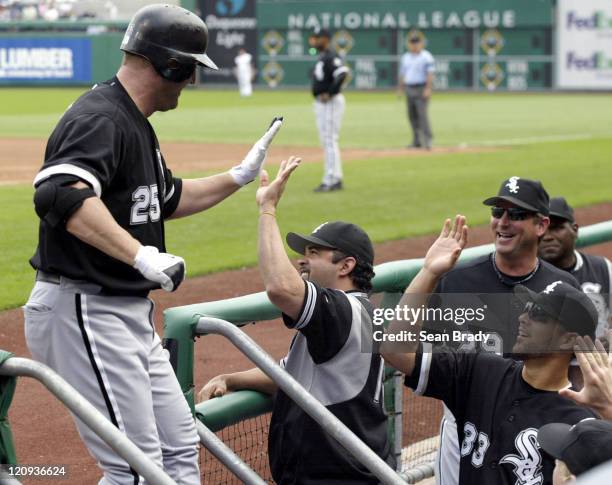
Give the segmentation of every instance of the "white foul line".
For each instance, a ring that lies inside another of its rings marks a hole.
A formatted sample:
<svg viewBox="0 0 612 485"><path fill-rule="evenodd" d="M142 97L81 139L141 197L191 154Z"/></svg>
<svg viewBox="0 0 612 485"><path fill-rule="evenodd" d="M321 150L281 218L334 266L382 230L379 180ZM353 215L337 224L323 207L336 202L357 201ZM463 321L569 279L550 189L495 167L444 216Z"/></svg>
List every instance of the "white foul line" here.
<svg viewBox="0 0 612 485"><path fill-rule="evenodd" d="M498 140L493 140L470 143L460 143L458 147L465 147L470 146L474 147L479 146L496 146L513 145L532 144L536 143L560 141L581 140L591 139L600 137L604 138L608 138L610 134L604 134L598 135L590 133L584 133L582 134L552 135L548 136L540 136L517 138L513 138Z"/></svg>

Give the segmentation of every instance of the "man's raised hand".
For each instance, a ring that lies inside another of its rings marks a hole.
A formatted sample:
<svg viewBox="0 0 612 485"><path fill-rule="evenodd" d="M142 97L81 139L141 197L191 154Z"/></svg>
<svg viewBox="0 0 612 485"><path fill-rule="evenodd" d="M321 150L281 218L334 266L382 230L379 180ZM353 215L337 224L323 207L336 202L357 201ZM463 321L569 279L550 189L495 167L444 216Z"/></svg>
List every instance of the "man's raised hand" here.
<svg viewBox="0 0 612 485"><path fill-rule="evenodd" d="M282 161L276 177L270 184L267 172L263 170L260 177L260 186L256 194L256 200L261 210L275 210L291 174L298 167L301 162L301 158L292 156L287 160Z"/></svg>
<svg viewBox="0 0 612 485"><path fill-rule="evenodd" d="M577 403L595 409L604 419L612 420L612 356L598 339L593 343L589 336L576 338L575 355L583 374L584 384L583 388L578 392L568 389L563 389L558 392L562 396L571 399ZM612 331L608 330L606 338L612 337Z"/></svg>
<svg viewBox="0 0 612 485"><path fill-rule="evenodd" d="M425 269L437 277L452 269L467 243L467 231L466 218L461 215L457 215L452 225L450 219L445 220L443 227L439 236L429 249L425 257L424 264Z"/></svg>

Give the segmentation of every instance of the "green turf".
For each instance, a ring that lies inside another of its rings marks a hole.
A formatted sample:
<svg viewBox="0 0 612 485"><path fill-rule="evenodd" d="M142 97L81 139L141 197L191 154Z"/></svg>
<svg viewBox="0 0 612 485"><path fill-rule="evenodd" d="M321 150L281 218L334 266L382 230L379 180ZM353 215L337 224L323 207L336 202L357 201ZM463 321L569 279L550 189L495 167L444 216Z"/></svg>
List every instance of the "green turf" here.
<svg viewBox="0 0 612 485"><path fill-rule="evenodd" d="M454 153L404 158L382 158L351 162L345 165L346 191L314 195L311 190L320 181L321 167L317 164L305 164L294 174L279 209L279 220L282 231L309 231L324 220L345 219L363 225L376 242L437 231L443 218L461 212L467 215L472 226L488 221L487 211L481 204L482 199L495 193L501 180L512 175L542 179L551 195L565 194L576 207L610 200L610 182L612 175L612 138L601 139L520 145L508 149L478 153ZM256 230L257 212L254 200L255 184L250 184L224 203L203 214L167 223L168 250L185 257L191 275L256 264ZM0 308L12 307L24 302L31 286L33 274L27 263L36 245L36 218L32 210L30 186L0 188L0 224L2 228L0 274Z"/></svg>
<svg viewBox="0 0 612 485"><path fill-rule="evenodd" d="M464 143L471 145L534 142L550 139L610 137L612 98L608 95L561 94L437 93L432 100L431 111L437 145L456 145ZM280 144L314 146L318 145L311 97L307 91L262 91L247 99L240 98L234 90L216 91L202 89L183 92L178 110L154 115L152 121L162 141L192 141L226 143L249 143L259 137L271 118L278 114L286 116L286 124L276 142ZM346 113L341 136L342 147L403 147L410 141L403 100L388 92L348 92ZM24 89L2 88L0 92L0 132L3 136L20 137L47 137L62 113L84 89Z"/></svg>

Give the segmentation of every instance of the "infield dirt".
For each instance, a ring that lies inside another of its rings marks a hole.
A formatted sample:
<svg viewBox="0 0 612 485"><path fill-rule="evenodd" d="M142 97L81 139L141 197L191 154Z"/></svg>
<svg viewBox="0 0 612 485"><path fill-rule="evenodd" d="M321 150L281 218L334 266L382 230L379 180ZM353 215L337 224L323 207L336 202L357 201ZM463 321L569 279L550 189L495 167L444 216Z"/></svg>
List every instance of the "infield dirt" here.
<svg viewBox="0 0 612 485"><path fill-rule="evenodd" d="M226 169L238 164L250 149L252 145L183 143L161 143L161 148L168 165L176 174L218 169ZM31 183L42 164L47 140L40 139L3 138L0 142L0 185L23 183ZM342 149L343 160L347 161L380 157L407 157L461 152L461 153L499 150L499 148L491 148L469 147L465 148L451 147L435 147L431 151L400 149L379 150L361 149ZM301 156L305 163L320 162L322 158L322 150L317 147L307 147L272 145L268 155L268 163L276 164L292 155Z"/></svg>

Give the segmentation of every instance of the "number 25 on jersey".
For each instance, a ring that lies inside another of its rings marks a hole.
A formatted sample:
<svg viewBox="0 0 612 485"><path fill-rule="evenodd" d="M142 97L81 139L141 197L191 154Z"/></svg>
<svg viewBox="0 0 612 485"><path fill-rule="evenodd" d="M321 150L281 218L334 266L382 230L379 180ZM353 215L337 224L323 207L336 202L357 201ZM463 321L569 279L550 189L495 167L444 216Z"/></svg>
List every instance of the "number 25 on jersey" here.
<svg viewBox="0 0 612 485"><path fill-rule="evenodd" d="M159 221L161 213L158 195L158 188L156 183L150 186L139 186L132 194L132 200L134 203L131 208L130 225L146 224L149 220L153 222Z"/></svg>

